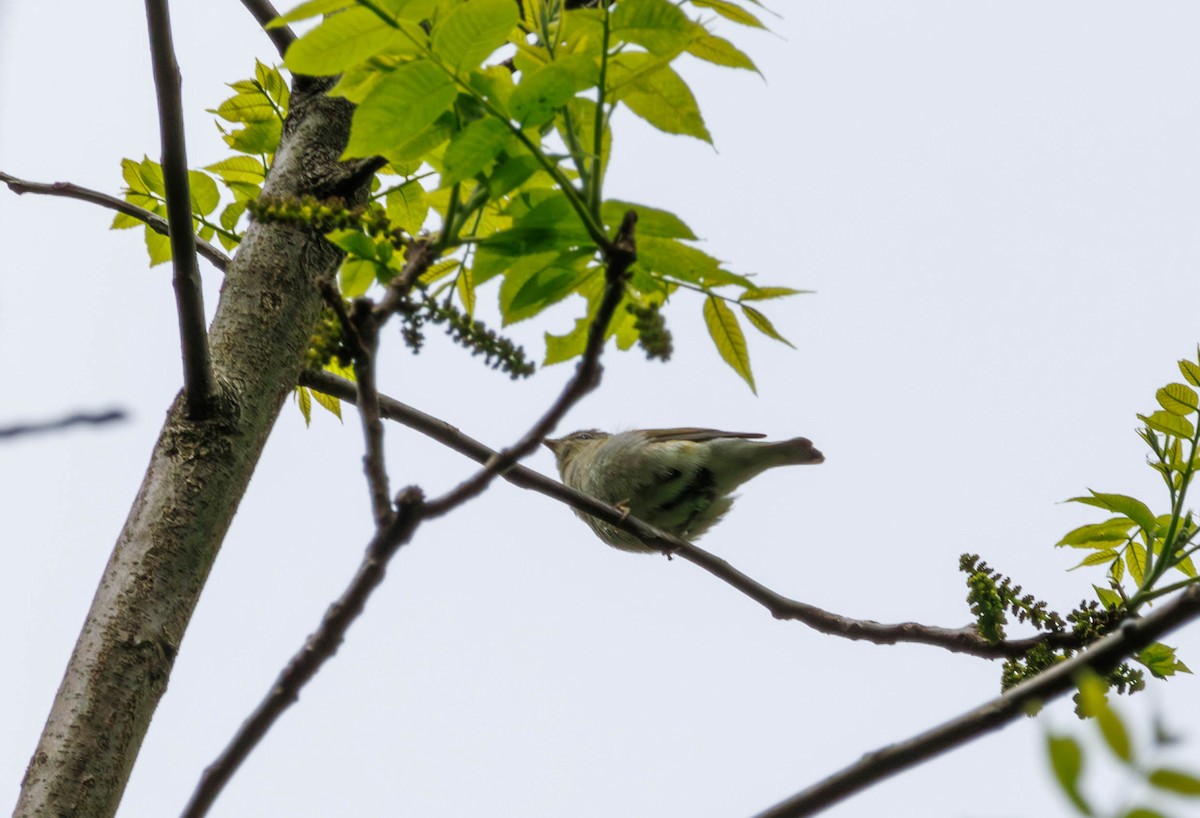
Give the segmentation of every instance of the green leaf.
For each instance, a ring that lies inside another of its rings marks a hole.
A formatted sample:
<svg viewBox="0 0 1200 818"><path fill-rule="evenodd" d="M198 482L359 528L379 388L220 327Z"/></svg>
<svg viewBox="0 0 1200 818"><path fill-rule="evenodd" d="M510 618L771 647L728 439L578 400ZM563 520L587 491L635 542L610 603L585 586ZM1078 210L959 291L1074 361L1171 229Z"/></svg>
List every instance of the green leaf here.
<svg viewBox="0 0 1200 818"><path fill-rule="evenodd" d="M693 39L696 30L704 31L690 21L680 8L667 0L622 0L611 15L611 35L614 39L636 43L645 47L650 52L657 55L676 55Z"/></svg>
<svg viewBox="0 0 1200 818"><path fill-rule="evenodd" d="M189 170L188 179L192 212L195 214L207 216L215 209L220 199L220 194L215 181L203 171Z"/></svg>
<svg viewBox="0 0 1200 818"><path fill-rule="evenodd" d="M649 54L637 53L624 53L610 59L609 70L615 98L626 105L634 113L656 128L668 133L692 136L711 144L711 136L706 127L694 96L682 78L666 64L655 66L661 62Z"/></svg>
<svg viewBox="0 0 1200 818"><path fill-rule="evenodd" d="M734 22L749 27L766 28L754 15L735 4L726 0L691 0L692 4L698 7L711 9L719 15Z"/></svg>
<svg viewBox="0 0 1200 818"><path fill-rule="evenodd" d="M143 226L146 223L134 216L119 212L115 215L110 227L112 229L126 229Z"/></svg>
<svg viewBox="0 0 1200 818"><path fill-rule="evenodd" d="M298 402L299 408L305 421L306 427L310 426L311 422L311 391L306 387L300 386L295 389L295 394Z"/></svg>
<svg viewBox="0 0 1200 818"><path fill-rule="evenodd" d="M276 118L267 121L252 123L241 129L228 134L223 137L228 145L234 150L244 153L253 154L274 153L280 140L282 129L282 122Z"/></svg>
<svg viewBox="0 0 1200 818"><path fill-rule="evenodd" d="M1109 576L1111 583L1120 583L1125 575L1124 561L1116 560L1110 565Z"/></svg>
<svg viewBox="0 0 1200 818"><path fill-rule="evenodd" d="M455 284L456 290L468 316L473 316L476 302L475 293L475 288L471 268L462 267L456 279Z"/></svg>
<svg viewBox="0 0 1200 818"><path fill-rule="evenodd" d="M350 255L372 260L376 258L376 245L371 238L359 230L351 229L346 229L328 232L324 238Z"/></svg>
<svg viewBox="0 0 1200 818"><path fill-rule="evenodd" d="M603 222L612 228L619 225L627 211L634 210L638 213L637 234L639 238L646 236L692 240L697 240L697 236L680 218L673 213L643 205L611 199L601 205L601 215Z"/></svg>
<svg viewBox="0 0 1200 818"><path fill-rule="evenodd" d="M686 49L688 53L697 58L721 66L751 70L758 73L758 68L749 57L726 39L706 33L689 43Z"/></svg>
<svg viewBox="0 0 1200 818"><path fill-rule="evenodd" d="M1191 556L1187 556L1180 560L1173 566L1186 576L1194 578L1197 574L1195 566Z"/></svg>
<svg viewBox="0 0 1200 818"><path fill-rule="evenodd" d="M361 103L354 114L346 157L370 157L399 148L431 125L455 100L457 93L452 80L430 60L418 60L400 66L382 80Z"/></svg>
<svg viewBox="0 0 1200 818"><path fill-rule="evenodd" d="M1179 416L1185 416L1197 411L1198 405L1198 397L1196 392L1188 386L1177 383L1172 383L1158 390L1156 396L1159 403L1166 411Z"/></svg>
<svg viewBox="0 0 1200 818"><path fill-rule="evenodd" d="M1109 543L1127 539L1129 531L1135 523L1127 517L1116 517L1101 523L1085 525L1073 530L1064 536L1056 545L1065 546L1093 548L1099 547L1093 543Z"/></svg>
<svg viewBox="0 0 1200 818"><path fill-rule="evenodd" d="M576 320L574 328L568 333L563 335L553 335L549 332L543 334L546 347L546 353L543 363L543 367L573 359L583 353L586 347L590 323L588 316Z"/></svg>
<svg viewBox="0 0 1200 818"><path fill-rule="evenodd" d="M404 36L399 30L389 25L368 8L356 7L328 16L317 26L303 35L288 48L284 64L294 73L316 76L336 75L386 49L392 42Z"/></svg>
<svg viewBox="0 0 1200 818"><path fill-rule="evenodd" d="M1125 495L1117 494L1099 493L1089 489L1092 497L1082 497L1070 498L1067 502L1074 502L1106 509L1126 516L1148 533L1153 536L1158 527L1156 517L1145 504L1134 498Z"/></svg>
<svg viewBox="0 0 1200 818"><path fill-rule="evenodd" d="M741 301L764 300L777 298L800 294L810 294L814 291L804 290L800 290L787 287L756 287L743 293L737 300Z"/></svg>
<svg viewBox="0 0 1200 818"><path fill-rule="evenodd" d="M342 418L339 399L321 392L313 391L312 396L318 404L334 415L341 421Z"/></svg>
<svg viewBox="0 0 1200 818"><path fill-rule="evenodd" d="M507 41L509 33L518 22L518 5L510 0L471 0L459 4L436 25L432 33L432 48L435 55L454 72L459 74L477 67L490 55Z"/></svg>
<svg viewBox="0 0 1200 818"><path fill-rule="evenodd" d="M1079 564L1068 570L1073 570L1082 567L1100 564L1105 564L1111 562L1119 557L1119 553L1114 549L1101 550L1088 555Z"/></svg>
<svg viewBox="0 0 1200 818"><path fill-rule="evenodd" d="M1095 674L1088 671L1079 677L1080 711L1082 715L1094 718L1105 742L1116 757L1127 764L1133 761L1133 749L1128 733L1122 721L1109 704L1107 698L1108 685Z"/></svg>
<svg viewBox="0 0 1200 818"><path fill-rule="evenodd" d="M656 273L687 282L700 284L713 282L720 270L720 262L702 251L673 239L667 239L650 236L642 236L639 232L638 251L638 261L646 268Z"/></svg>
<svg viewBox="0 0 1200 818"><path fill-rule="evenodd" d="M161 167L146 156L143 161L138 163L128 159L122 159L122 168L123 176L131 192L151 194L160 199L166 196Z"/></svg>
<svg viewBox="0 0 1200 818"><path fill-rule="evenodd" d="M570 266L567 259L559 261L537 272L522 284L512 297L511 302L505 311L505 324L511 324L532 316L572 294L592 275L593 271ZM504 282L508 284L508 276Z"/></svg>
<svg viewBox="0 0 1200 818"><path fill-rule="evenodd" d="M499 295L503 325L509 325L533 316L552 303L565 297L578 286L575 281L578 271L570 267L570 258L556 251L548 251L523 256L513 262L505 274Z"/></svg>
<svg viewBox="0 0 1200 818"><path fill-rule="evenodd" d="M1185 359L1178 362L1179 367L1184 378L1192 385L1200 387L1200 365L1192 362Z"/></svg>
<svg viewBox="0 0 1200 818"><path fill-rule="evenodd" d="M265 28L269 29L282 27L291 23L317 16L341 10L355 4L353 0L307 0L286 13L279 16L268 22Z"/></svg>
<svg viewBox="0 0 1200 818"><path fill-rule="evenodd" d="M424 190L418 181L409 181L391 190L385 195L386 215L393 224L398 226L410 235L414 235L421 230L426 220L429 210Z"/></svg>
<svg viewBox="0 0 1200 818"><path fill-rule="evenodd" d="M456 269L459 265L460 261L456 259L446 259L430 266L425 273L420 276L419 281L423 284L427 285L440 280Z"/></svg>
<svg viewBox="0 0 1200 818"><path fill-rule="evenodd" d="M1077 741L1069 736L1056 736L1047 734L1047 747L1052 769L1059 784L1063 791L1081 813L1089 816L1094 814L1091 808L1083 797L1079 790L1079 780L1083 764L1082 751Z"/></svg>
<svg viewBox="0 0 1200 818"><path fill-rule="evenodd" d="M795 349L794 345L780 334L766 316L749 305L742 304L741 308L745 316L750 323L763 334L784 344Z"/></svg>
<svg viewBox="0 0 1200 818"><path fill-rule="evenodd" d="M1135 657L1138 662L1142 664L1157 678L1166 678L1179 673L1191 673L1190 669L1183 663L1177 659L1175 649L1162 643L1153 643L1137 653Z"/></svg>
<svg viewBox="0 0 1200 818"><path fill-rule="evenodd" d="M1114 610L1120 607L1122 600L1119 594L1112 590L1093 585L1095 591L1100 602L1109 610Z"/></svg>
<svg viewBox="0 0 1200 818"><path fill-rule="evenodd" d="M1193 797L1200 797L1200 778L1191 773L1176 769L1166 768L1160 768L1152 771L1147 777L1147 781L1154 787L1179 795Z"/></svg>
<svg viewBox="0 0 1200 818"><path fill-rule="evenodd" d="M151 267L170 261L172 257L169 237L158 233L146 227L144 239L148 251Z"/></svg>
<svg viewBox="0 0 1200 818"><path fill-rule="evenodd" d="M377 263L371 260L353 257L349 257L343 261L339 274L339 283L342 294L345 298L350 299L363 295L376 279Z"/></svg>
<svg viewBox="0 0 1200 818"><path fill-rule="evenodd" d="M236 201L223 208L219 220L221 225L226 231L235 232L239 220L246 209L246 203ZM226 233L220 233L216 236L226 251L231 250L240 243L240 237L232 238Z"/></svg>
<svg viewBox="0 0 1200 818"><path fill-rule="evenodd" d="M265 122L279 118L276 108L271 101L257 86L253 86L252 90L241 92L223 101L213 113L229 122L243 124Z"/></svg>
<svg viewBox="0 0 1200 818"><path fill-rule="evenodd" d="M505 123L491 116L471 123L451 139L444 156L441 184L447 186L471 177L483 170L503 150L510 140L511 133Z"/></svg>
<svg viewBox="0 0 1200 818"><path fill-rule="evenodd" d="M1131 576L1139 587L1143 585L1146 561L1146 548L1136 541L1131 541L1125 551L1125 562L1129 570Z"/></svg>
<svg viewBox="0 0 1200 818"><path fill-rule="evenodd" d="M1163 434L1186 438L1190 438L1194 433L1194 427L1188 420L1166 411L1161 410L1155 412L1148 417L1139 413L1138 417L1150 428Z"/></svg>
<svg viewBox="0 0 1200 818"><path fill-rule="evenodd" d="M260 186L265 178L265 167L258 157L242 155L243 156L233 156L203 168L218 176L225 184L238 183L243 183Z"/></svg>
<svg viewBox="0 0 1200 818"><path fill-rule="evenodd" d="M577 85L575 78L566 68L555 63L551 63L533 72L517 84L510 97L508 105L511 116L524 127L541 125L553 119L556 110L566 105L575 96Z"/></svg>
<svg viewBox="0 0 1200 818"><path fill-rule="evenodd" d="M526 154L513 156L507 155L500 158L487 181L489 197L496 199L509 193L516 188L523 184L541 168L539 161L533 156Z"/></svg>
<svg viewBox="0 0 1200 818"><path fill-rule="evenodd" d="M729 366L743 378L755 394L756 389L750 365L748 350L744 336L735 315L723 301L711 295L704 302L703 315L711 337L721 356Z"/></svg>
<svg viewBox="0 0 1200 818"><path fill-rule="evenodd" d="M552 250L564 251L580 245L591 246L591 240L573 208L560 191L549 191L546 197L525 214L515 216L512 228L495 234L479 248L499 251L505 255L518 256L548 252ZM515 215L519 208L510 207L510 211ZM479 281L485 280L482 272L479 272ZM477 272L482 262L477 261Z"/></svg>
<svg viewBox="0 0 1200 818"><path fill-rule="evenodd" d="M454 115L452 111L446 110L434 122L400 145L387 152L387 157L391 163L412 163L414 167L419 167L424 161L425 157L444 142L448 141L454 131L453 125Z"/></svg>

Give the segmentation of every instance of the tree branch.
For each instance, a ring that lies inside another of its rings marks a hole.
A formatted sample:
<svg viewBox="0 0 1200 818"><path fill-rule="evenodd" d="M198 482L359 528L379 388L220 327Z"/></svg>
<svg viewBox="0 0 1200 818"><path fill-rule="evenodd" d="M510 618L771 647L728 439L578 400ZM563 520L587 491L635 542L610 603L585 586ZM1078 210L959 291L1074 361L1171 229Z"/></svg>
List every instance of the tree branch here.
<svg viewBox="0 0 1200 818"><path fill-rule="evenodd" d="M481 493L496 475L511 467L516 460L532 451L571 407L598 384L602 370L598 362L611 319L623 295L628 269L637 257L633 234L637 214L628 212L615 240L607 249L606 289L589 329L589 340L582 360L555 403L515 446L490 456L483 470L440 498L426 503L419 488L409 487L396 496L397 511L389 523L379 525L354 578L336 602L331 605L318 628L293 657L263 700L243 723L229 744L204 772L181 818L202 818L238 768L288 707L298 700L300 690L336 652L350 626L361 613L372 591L382 582L389 561L425 520L440 516ZM362 395L362 383L355 390L356 398ZM410 256L409 262L415 267L420 263ZM415 282L419 271L408 277Z"/></svg>
<svg viewBox="0 0 1200 818"><path fill-rule="evenodd" d="M168 221L160 216L117 197L67 182L39 183L21 179L0 171L0 180L15 194L31 193L77 199L102 206L140 220L157 233L170 236ZM224 274L231 261L229 257L205 240L195 236L196 251Z"/></svg>
<svg viewBox="0 0 1200 818"><path fill-rule="evenodd" d="M49 421L15 424L8 426L0 426L0 438L9 438L38 433L61 430L76 425L100 425L111 422L124 420L127 416L123 410L109 410L101 412L78 412L54 421Z"/></svg>
<svg viewBox="0 0 1200 818"><path fill-rule="evenodd" d="M251 12L257 22L262 26L281 57L285 57L287 49L297 37L288 26L280 26L272 28L265 28L269 22L279 16L278 12L268 0L242 0L243 5Z"/></svg>
<svg viewBox="0 0 1200 818"><path fill-rule="evenodd" d="M180 73L173 46L167 0L145 0L148 28L159 115L163 173L168 224L177 226L169 232L174 274L173 278L180 332L185 398L188 415L192 420L204 420L210 415L216 389L208 343L207 327L192 224L192 214L182 107Z"/></svg>
<svg viewBox="0 0 1200 818"><path fill-rule="evenodd" d="M1125 621L1117 631L1105 637L1086 650L980 706L917 736L865 755L857 762L803 791L759 814L756 818L797 818L814 814L882 780L995 730L1040 705L1064 694L1075 687L1078 674L1086 668L1104 676L1125 659L1178 627L1200 616L1200 587L1193 586L1142 619Z"/></svg>
<svg viewBox="0 0 1200 818"><path fill-rule="evenodd" d="M775 618L799 621L822 633L880 644L915 643L940 647L950 651L991 659L1016 657L1043 643L1055 647L1080 647L1083 641L1071 633L1048 633L1028 638L989 643L973 627L945 628L909 622L889 624L845 617L776 593L735 568L725 560L693 544L667 534L618 509L572 489L527 467L516 465L499 475L515 486L543 494L634 535L665 552L689 560L765 607ZM498 453L448 423L382 394L379 399L381 416L401 423L482 464L491 463ZM354 404L357 391L353 383L330 373L302 371L299 384Z"/></svg>

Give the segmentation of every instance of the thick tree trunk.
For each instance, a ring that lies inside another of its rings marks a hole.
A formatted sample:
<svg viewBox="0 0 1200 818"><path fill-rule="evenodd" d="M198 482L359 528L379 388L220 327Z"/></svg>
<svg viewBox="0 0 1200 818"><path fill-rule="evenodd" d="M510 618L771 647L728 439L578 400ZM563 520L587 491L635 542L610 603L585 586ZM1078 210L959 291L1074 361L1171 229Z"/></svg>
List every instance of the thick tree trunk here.
<svg viewBox="0 0 1200 818"><path fill-rule="evenodd" d="M176 398L154 449L146 475L103 576L24 781L15 816L112 816L115 812L153 712L166 687L175 656L203 586L285 397L296 383L309 336L321 305L314 279L333 274L339 258L312 228L283 224L251 224L227 274L210 334L214 371L222 396L213 417L196 423L184 417L182 398ZM323 97L324 81L297 79L290 118L263 192L280 198L303 195L361 197L368 173L337 161L347 141L352 107L344 100Z"/></svg>

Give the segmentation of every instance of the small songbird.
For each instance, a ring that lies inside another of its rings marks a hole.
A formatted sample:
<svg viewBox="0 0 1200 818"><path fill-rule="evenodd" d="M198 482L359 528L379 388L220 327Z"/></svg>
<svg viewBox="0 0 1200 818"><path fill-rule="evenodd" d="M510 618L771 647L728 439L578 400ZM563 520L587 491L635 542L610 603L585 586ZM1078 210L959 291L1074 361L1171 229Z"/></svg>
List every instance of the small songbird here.
<svg viewBox="0 0 1200 818"><path fill-rule="evenodd" d="M821 463L825 458L806 437L777 442L761 441L765 435L694 428L632 430L613 434L596 430L579 431L561 438L543 441L554 454L563 484L612 505L653 526L685 539L697 539L723 517L734 501L733 490L764 471L778 466ZM636 537L596 518L576 512L603 541L625 551L653 552Z"/></svg>

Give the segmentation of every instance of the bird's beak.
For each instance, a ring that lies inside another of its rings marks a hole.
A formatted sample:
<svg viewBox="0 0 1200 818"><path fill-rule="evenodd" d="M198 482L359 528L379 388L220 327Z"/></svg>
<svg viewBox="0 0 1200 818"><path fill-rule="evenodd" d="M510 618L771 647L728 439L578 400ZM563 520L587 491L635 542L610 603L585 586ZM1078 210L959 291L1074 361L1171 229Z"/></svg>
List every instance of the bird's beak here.
<svg viewBox="0 0 1200 818"><path fill-rule="evenodd" d="M561 443L561 439L545 439L542 444L553 452L557 454L557 446Z"/></svg>

